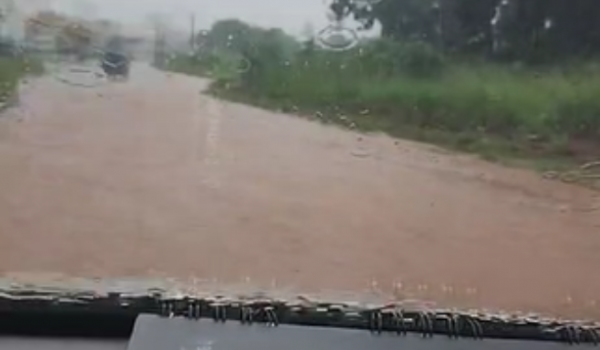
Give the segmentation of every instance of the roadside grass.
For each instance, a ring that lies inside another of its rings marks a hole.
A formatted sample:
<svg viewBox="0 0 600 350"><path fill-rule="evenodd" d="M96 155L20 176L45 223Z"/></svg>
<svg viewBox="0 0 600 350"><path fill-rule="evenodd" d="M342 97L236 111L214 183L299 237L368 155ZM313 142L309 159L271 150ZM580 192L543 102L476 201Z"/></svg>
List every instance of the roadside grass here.
<svg viewBox="0 0 600 350"><path fill-rule="evenodd" d="M192 75L201 76L206 76L208 69L208 67L204 65L201 65L190 57L185 55L178 55L172 58L168 59L164 69L175 72Z"/></svg>
<svg viewBox="0 0 600 350"><path fill-rule="evenodd" d="M0 57L0 102L5 102L12 98L13 94L17 89L21 80L28 76L33 76L42 74L44 71L44 67L42 62L34 58L12 57Z"/></svg>
<svg viewBox="0 0 600 350"><path fill-rule="evenodd" d="M570 155L567 149L566 141L557 138L542 145L537 146L523 137L517 140L516 136L508 139L476 131L465 130L458 132L451 132L443 129L425 128L411 124L400 124L385 115L373 113L367 109L353 114L342 113L334 107L326 106L322 108L301 106L288 101L283 102L258 95L252 95L245 91L241 91L232 83L213 83L207 92L216 97L294 115L328 125L336 125L340 127L365 133L384 133L392 137L413 140L438 145L452 151L474 153L487 160L513 166L528 167L541 171L556 170L565 170L577 165L579 159Z"/></svg>
<svg viewBox="0 0 600 350"><path fill-rule="evenodd" d="M487 160L535 168L541 170L569 168L576 164L600 158L600 66L593 63L585 63L535 69L479 62L453 61L446 59L432 65L433 69L418 67L395 67L389 64L389 57L382 55L380 61L347 52L343 53L309 54L291 59L284 64L260 64L241 74L232 73L230 65L220 70L231 70L215 76L209 92L218 97L299 115L328 124L334 124L365 132L382 132L395 137L411 139L440 145L450 149L478 154ZM198 64L186 69L187 74L197 74L201 69Z"/></svg>
<svg viewBox="0 0 600 350"><path fill-rule="evenodd" d="M237 74L236 69L239 59L231 55L222 54L218 55L214 55L204 58L200 58L187 55L178 55L168 60L164 69L175 72L192 75L210 78L217 80L227 80L234 79Z"/></svg>

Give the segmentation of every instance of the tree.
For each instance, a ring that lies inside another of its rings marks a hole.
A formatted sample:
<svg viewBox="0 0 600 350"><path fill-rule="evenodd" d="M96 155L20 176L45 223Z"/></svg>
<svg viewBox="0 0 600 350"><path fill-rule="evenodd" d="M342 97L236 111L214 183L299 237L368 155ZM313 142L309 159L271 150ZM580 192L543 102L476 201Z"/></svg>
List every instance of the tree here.
<svg viewBox="0 0 600 350"><path fill-rule="evenodd" d="M246 45L250 45L257 30L244 22L236 19L224 19L226 20L221 20L214 23L207 35L207 42L210 47L238 52Z"/></svg>
<svg viewBox="0 0 600 350"><path fill-rule="evenodd" d="M338 20L350 16L361 22L364 28L371 28L377 21L382 26L382 36L395 40L415 40L426 41L459 51L483 54L501 54L513 59L523 59L545 57L569 57L596 54L600 53L600 1L590 0L381 0L370 5L364 0L334 0L331 7Z"/></svg>
<svg viewBox="0 0 600 350"><path fill-rule="evenodd" d="M364 29L368 29L372 28L375 22L379 22L382 29L382 36L399 40L404 39L413 39L418 38L425 39L434 37L434 33L436 21L436 0L382 0L367 6L368 2L357 0L334 0L330 7L338 20L351 16L362 24Z"/></svg>

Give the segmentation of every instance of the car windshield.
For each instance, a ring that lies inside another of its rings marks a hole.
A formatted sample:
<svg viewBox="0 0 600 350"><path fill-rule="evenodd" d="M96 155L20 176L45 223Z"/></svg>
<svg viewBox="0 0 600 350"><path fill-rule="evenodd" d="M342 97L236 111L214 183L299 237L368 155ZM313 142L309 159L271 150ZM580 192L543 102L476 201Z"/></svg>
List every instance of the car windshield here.
<svg viewBox="0 0 600 350"><path fill-rule="evenodd" d="M7 279L37 284L78 278L93 279L177 280L200 288L247 293L322 295L341 302L377 300L421 307L583 319L600 319L600 279L595 275L600 262L600 171L600 1L576 0L113 0L1 0L0 5L0 274Z"/></svg>

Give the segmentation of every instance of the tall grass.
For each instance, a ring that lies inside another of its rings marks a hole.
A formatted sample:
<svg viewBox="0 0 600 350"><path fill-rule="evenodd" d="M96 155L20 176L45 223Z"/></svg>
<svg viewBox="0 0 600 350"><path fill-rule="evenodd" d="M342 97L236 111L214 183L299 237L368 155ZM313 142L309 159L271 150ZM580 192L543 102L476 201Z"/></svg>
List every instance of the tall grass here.
<svg viewBox="0 0 600 350"><path fill-rule="evenodd" d="M537 155L548 154L569 156L571 139L584 140L600 146L600 68L596 65L589 63L558 68L530 68L454 59L442 56L423 44L397 44L381 41L354 50L340 53L308 49L282 62L258 55L249 59L256 64L248 72L220 79L213 90L219 94L273 107L311 112L318 111L322 121L341 123L365 130L380 130L396 136L439 139L466 149L476 150L484 144L494 144L506 152ZM596 151L589 149L591 156L600 156L600 147ZM227 85L227 91L218 88ZM434 138L424 135L439 135Z"/></svg>

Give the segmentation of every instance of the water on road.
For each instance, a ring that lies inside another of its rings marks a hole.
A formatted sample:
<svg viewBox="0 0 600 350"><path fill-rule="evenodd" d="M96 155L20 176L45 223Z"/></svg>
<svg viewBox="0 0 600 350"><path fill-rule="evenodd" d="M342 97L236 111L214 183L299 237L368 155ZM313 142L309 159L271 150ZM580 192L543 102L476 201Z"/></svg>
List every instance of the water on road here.
<svg viewBox="0 0 600 350"><path fill-rule="evenodd" d="M301 290L364 290L372 287L390 293L394 284L401 283L398 293L460 306L482 306L552 312L596 314L595 298L600 298L600 279L594 275L600 263L599 213L591 211L595 204L592 191L542 179L533 172L504 168L465 156L452 155L426 145L379 136L365 136L296 118L219 100L201 94L208 81L159 72L145 65L136 65L129 81L92 86L72 86L47 76L24 88L21 107L0 117L0 272L53 272L86 277L136 276L161 276L211 278L233 282L247 277L266 285L272 281Z"/></svg>

